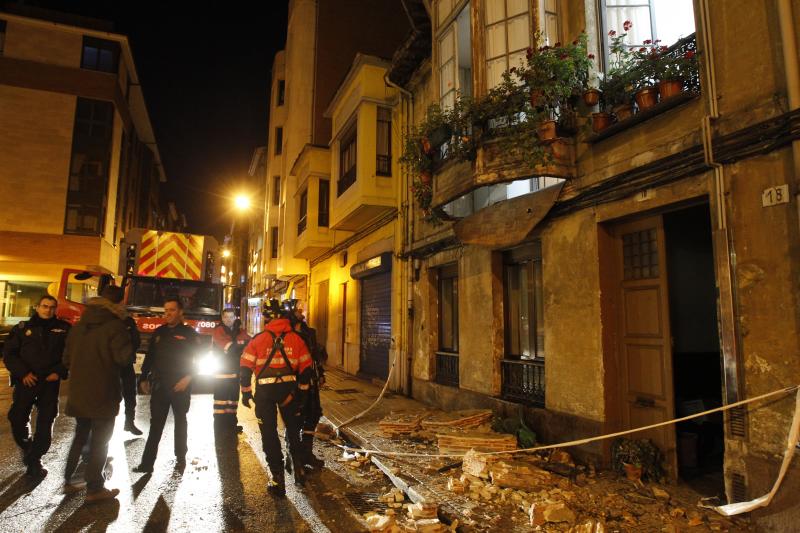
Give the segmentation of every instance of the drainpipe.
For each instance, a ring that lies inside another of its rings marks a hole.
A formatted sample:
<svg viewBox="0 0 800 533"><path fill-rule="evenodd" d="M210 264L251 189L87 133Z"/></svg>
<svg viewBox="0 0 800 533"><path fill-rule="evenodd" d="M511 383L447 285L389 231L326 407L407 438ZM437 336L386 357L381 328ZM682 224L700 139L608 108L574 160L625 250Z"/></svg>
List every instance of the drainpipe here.
<svg viewBox="0 0 800 533"><path fill-rule="evenodd" d="M413 261L406 255L412 241L413 233L414 217L407 172L402 172L401 186L403 187L403 195L405 207L401 206L402 219L404 227L402 229L403 233L402 254L406 258L405 273L404 293L401 297L405 296L406 307L404 311L400 331L405 331L405 338L402 347L405 352L405 381L403 389L404 394L410 397L412 393L413 359L413 320L412 316L413 304ZM386 73L384 80L387 85L396 89L401 95L401 121L400 128L404 136L409 134L413 122L414 102L413 93L392 82Z"/></svg>
<svg viewBox="0 0 800 533"><path fill-rule="evenodd" d="M709 17L710 12L709 0L700 0L699 8L703 42L704 65L706 77L705 92L707 96L708 114L701 120L701 129L705 161L714 171L714 197L717 207L717 217L714 230L717 255L720 264L718 269L720 346L723 358L723 399L726 404L738 401L740 389L740 340L737 316L738 302L736 279L736 255L732 231L727 222L728 202L726 196L724 166L715 161L712 133L712 122L719 117L716 82L712 24Z"/></svg>
<svg viewBox="0 0 800 533"><path fill-rule="evenodd" d="M777 0L777 5L786 82L789 111L797 110L800 106L800 70L798 66L798 50L797 41L794 29L794 19L791 0ZM800 141L794 140L792 146L794 177L795 183L800 184ZM800 190L796 194L796 201L800 215Z"/></svg>

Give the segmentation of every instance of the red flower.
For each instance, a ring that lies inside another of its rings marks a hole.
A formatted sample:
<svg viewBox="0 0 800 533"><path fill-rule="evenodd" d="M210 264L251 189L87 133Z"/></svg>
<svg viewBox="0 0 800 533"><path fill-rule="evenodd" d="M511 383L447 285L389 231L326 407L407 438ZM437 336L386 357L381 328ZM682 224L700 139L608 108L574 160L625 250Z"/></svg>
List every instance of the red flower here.
<svg viewBox="0 0 800 533"><path fill-rule="evenodd" d="M639 52L646 52L647 50L647 48L645 47L641 47L639 50Z"/></svg>
<svg viewBox="0 0 800 533"><path fill-rule="evenodd" d="M630 30L632 26L632 22L630 20L626 20L625 22L624 20L623 27L624 31L628 31Z"/></svg>
<svg viewBox="0 0 800 533"><path fill-rule="evenodd" d="M653 44L653 41L649 39L643 41L643 44L648 45Z"/></svg>
<svg viewBox="0 0 800 533"><path fill-rule="evenodd" d="M661 46L660 49L661 52L667 52L669 49L669 47L665 46Z"/></svg>
<svg viewBox="0 0 800 533"><path fill-rule="evenodd" d="M595 57L595 55L590 53L589 55L588 53L588 58L593 60Z"/></svg>
<svg viewBox="0 0 800 533"><path fill-rule="evenodd" d="M608 32L608 35L612 37L614 37L616 35L616 31L614 30L612 30Z"/></svg>
<svg viewBox="0 0 800 533"><path fill-rule="evenodd" d="M654 42L654 44L657 44L661 42L663 40L659 39L656 39Z"/></svg>
<svg viewBox="0 0 800 533"><path fill-rule="evenodd" d="M554 46L554 48L558 48L561 47L561 42L556 42Z"/></svg>
<svg viewBox="0 0 800 533"><path fill-rule="evenodd" d="M695 52L692 50L688 50L685 54L684 58L685 57L687 59L691 59L695 56Z"/></svg>
<svg viewBox="0 0 800 533"><path fill-rule="evenodd" d="M576 41L575 39L572 43L572 45L577 45L578 43L577 39Z"/></svg>

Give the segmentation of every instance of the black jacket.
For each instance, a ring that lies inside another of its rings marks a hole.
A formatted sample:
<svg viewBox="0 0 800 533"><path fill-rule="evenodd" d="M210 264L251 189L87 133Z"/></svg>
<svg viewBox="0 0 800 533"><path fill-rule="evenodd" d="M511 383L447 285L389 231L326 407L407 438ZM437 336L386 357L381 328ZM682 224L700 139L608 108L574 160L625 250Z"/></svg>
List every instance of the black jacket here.
<svg viewBox="0 0 800 533"><path fill-rule="evenodd" d="M135 355L139 348L141 344L141 338L135 320L129 316L125 316L124 323L129 334L134 354Z"/></svg>
<svg viewBox="0 0 800 533"><path fill-rule="evenodd" d="M147 353L142 366L141 379L151 379L167 385L173 385L185 376L193 374L195 369L194 365L195 357L199 356L201 351L200 336L189 326L182 323L172 328L165 324L155 330L150 340Z"/></svg>
<svg viewBox="0 0 800 533"><path fill-rule="evenodd" d="M65 346L66 337L70 327L69 323L56 318L45 320L36 315L27 320L18 324L12 329L4 346L3 355L6 367L9 371L14 384L21 382L22 378L30 372L34 373L41 381L52 373L56 373L64 380L67 376L67 370L62 363L62 358Z"/></svg>
<svg viewBox="0 0 800 533"><path fill-rule="evenodd" d="M64 358L64 364L70 371L70 382L66 413L70 416L86 418L113 418L118 414L121 395L120 370L134 361L134 355L129 332L124 321L126 313L123 307L104 298L92 298L88 303L79 321L69 333Z"/></svg>

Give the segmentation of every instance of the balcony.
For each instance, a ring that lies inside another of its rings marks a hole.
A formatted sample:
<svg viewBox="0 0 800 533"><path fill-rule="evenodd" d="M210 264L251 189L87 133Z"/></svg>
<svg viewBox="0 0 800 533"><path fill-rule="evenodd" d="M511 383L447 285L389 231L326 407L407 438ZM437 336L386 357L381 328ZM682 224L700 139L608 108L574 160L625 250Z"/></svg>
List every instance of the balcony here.
<svg viewBox="0 0 800 533"><path fill-rule="evenodd" d="M436 367L435 382L442 385L459 388L459 358L458 354L446 352L436 352Z"/></svg>
<svg viewBox="0 0 800 533"><path fill-rule="evenodd" d="M545 407L545 366L544 359L520 360L507 360L502 360L502 384L501 395L503 399L522 404L535 407Z"/></svg>
<svg viewBox="0 0 800 533"><path fill-rule="evenodd" d="M333 232L329 227L331 193L330 188L330 150L321 146L306 145L298 157L290 173L297 177L297 187L292 196L287 199L287 204L296 208L296 233L290 230L286 232L297 236L293 243L293 257L300 259L312 259L332 248L334 243Z"/></svg>

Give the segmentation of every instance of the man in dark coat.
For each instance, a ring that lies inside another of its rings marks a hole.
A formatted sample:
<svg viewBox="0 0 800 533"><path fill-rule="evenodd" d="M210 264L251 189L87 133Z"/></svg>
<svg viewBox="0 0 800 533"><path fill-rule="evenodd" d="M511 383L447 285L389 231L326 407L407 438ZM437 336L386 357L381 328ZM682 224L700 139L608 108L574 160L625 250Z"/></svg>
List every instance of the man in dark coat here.
<svg viewBox="0 0 800 533"><path fill-rule="evenodd" d="M184 324L183 303L178 297L167 297L164 302L164 324L155 330L148 346L148 351L142 366L140 385L145 394L150 393L151 422L147 440L140 464L132 470L138 473L149 473L153 471L159 444L170 408L173 412L174 424L174 451L176 460L175 467L181 471L185 467L188 433L187 415L191 399L191 384L195 370L195 357L200 348L200 337L191 326Z"/></svg>
<svg viewBox="0 0 800 533"><path fill-rule="evenodd" d="M78 323L70 332L64 356L64 364L70 371L70 383L66 414L77 419L75 434L67 459L65 470L65 490L76 488L69 483L76 468L81 451L90 434L89 459L85 474L87 485L86 503L114 498L120 493L118 489L108 489L104 487L103 469L107 459L108 446L122 399L120 373L123 368L131 364L134 357L131 341L124 319L127 315L120 303L123 296L122 288L109 286L103 289L100 297L90 299Z"/></svg>
<svg viewBox="0 0 800 533"><path fill-rule="evenodd" d="M4 346L3 353L6 367L10 373L14 389L12 403L8 415L14 440L22 451L28 476L43 476L48 472L42 467L41 458L49 449L52 438L52 425L58 413L58 404L60 381L67 378L67 370L61 363L69 324L56 318L57 300L50 295L41 296L34 315L27 321L21 322L13 328ZM35 404L38 412L35 435L31 439L30 430L30 415Z"/></svg>
<svg viewBox="0 0 800 533"><path fill-rule="evenodd" d="M241 330L241 323L236 317L233 309L225 309L221 315L222 324L215 328L212 337L212 349L220 364L214 375L214 398L213 413L215 430L241 432L243 428L238 424L237 415L237 408L239 401L239 372L241 355L250 338L246 332Z"/></svg>

